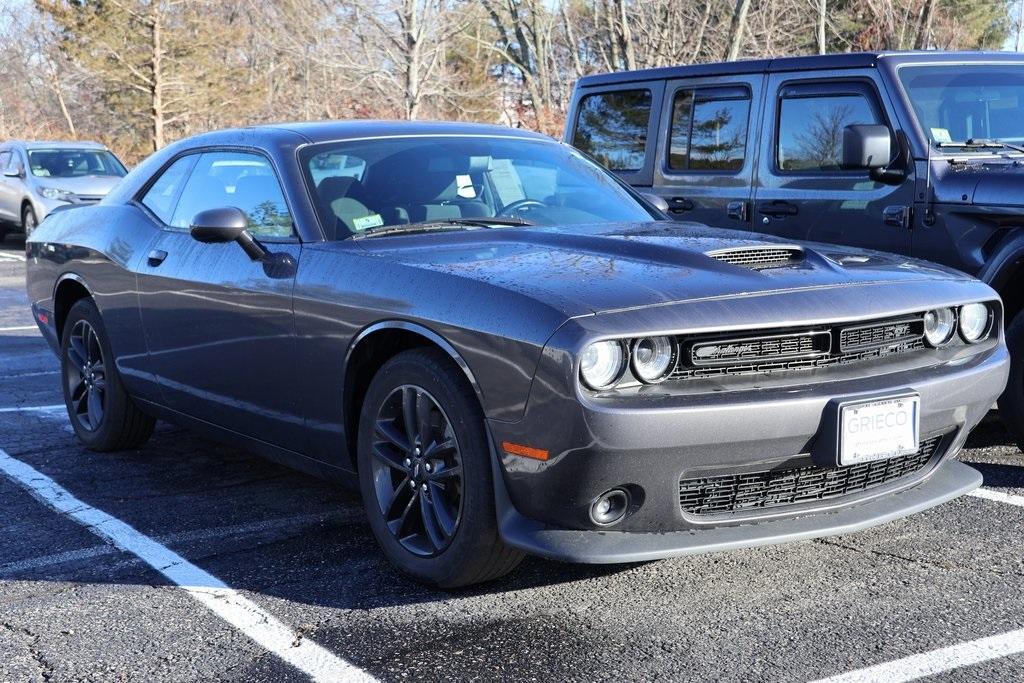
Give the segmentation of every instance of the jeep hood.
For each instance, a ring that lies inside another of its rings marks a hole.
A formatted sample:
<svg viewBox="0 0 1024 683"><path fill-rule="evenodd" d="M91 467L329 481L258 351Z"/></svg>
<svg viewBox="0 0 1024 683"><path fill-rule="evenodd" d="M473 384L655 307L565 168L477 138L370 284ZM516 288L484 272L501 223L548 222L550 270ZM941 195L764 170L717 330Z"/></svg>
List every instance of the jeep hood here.
<svg viewBox="0 0 1024 683"><path fill-rule="evenodd" d="M370 255L461 279L470 279L531 297L572 316L632 309L647 306L709 298L738 296L769 292L931 279L968 279L965 275L944 267L899 256L830 245L793 242L754 233L716 229L701 225L666 221L628 224L607 224L560 227L486 228L452 232L360 239L358 245ZM798 247L796 259L778 267L754 268L721 260L713 255L724 250L770 248L787 245Z"/></svg>

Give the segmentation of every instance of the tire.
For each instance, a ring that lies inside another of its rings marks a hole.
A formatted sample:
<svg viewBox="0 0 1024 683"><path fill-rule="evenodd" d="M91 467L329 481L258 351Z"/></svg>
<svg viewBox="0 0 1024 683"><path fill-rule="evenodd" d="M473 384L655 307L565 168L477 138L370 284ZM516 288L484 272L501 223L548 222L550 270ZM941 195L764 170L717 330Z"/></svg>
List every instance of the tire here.
<svg viewBox="0 0 1024 683"><path fill-rule="evenodd" d="M103 452L137 448L147 441L153 432L155 420L138 409L125 390L113 359L113 354L100 313L91 299L84 298L73 305L64 322L61 343L61 377L65 403L72 426L79 439L89 450Z"/></svg>
<svg viewBox="0 0 1024 683"><path fill-rule="evenodd" d="M441 350L416 350L400 353L383 365L369 385L360 414L357 454L360 488L370 527L385 555L395 567L417 580L440 588L455 588L497 579L513 570L523 558L522 552L504 545L498 532L490 453L483 415L474 393L460 369ZM429 416L417 421L416 415Z"/></svg>
<svg viewBox="0 0 1024 683"><path fill-rule="evenodd" d="M22 208L21 221L21 226L26 238L30 237L32 233L38 225L35 212L32 206L27 204Z"/></svg>
<svg viewBox="0 0 1024 683"><path fill-rule="evenodd" d="M998 402L999 416L1020 450L1024 451L1024 312L1012 319L1005 333L1007 345L1010 352L1011 366L1007 385Z"/></svg>

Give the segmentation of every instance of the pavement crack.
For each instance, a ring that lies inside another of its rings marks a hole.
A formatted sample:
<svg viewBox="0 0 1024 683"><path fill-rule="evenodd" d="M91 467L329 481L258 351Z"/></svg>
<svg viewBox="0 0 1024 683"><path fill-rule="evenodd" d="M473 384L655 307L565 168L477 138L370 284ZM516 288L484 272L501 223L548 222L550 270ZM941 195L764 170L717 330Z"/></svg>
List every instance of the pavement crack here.
<svg viewBox="0 0 1024 683"><path fill-rule="evenodd" d="M860 548L830 539L815 539L814 542L833 547L854 552L860 554L890 559L919 566L939 569L947 571L965 571L975 573L982 572L1001 577L1010 576L1024 576L1024 572L1016 571L1004 571L988 567L973 566L965 563L936 561L929 559L915 558L888 551Z"/></svg>
<svg viewBox="0 0 1024 683"><path fill-rule="evenodd" d="M27 649L32 660L39 671L40 676L46 681L53 680L54 668L39 648L40 636L26 628L15 625L7 621L0 621L0 627L8 631L14 635L28 638Z"/></svg>

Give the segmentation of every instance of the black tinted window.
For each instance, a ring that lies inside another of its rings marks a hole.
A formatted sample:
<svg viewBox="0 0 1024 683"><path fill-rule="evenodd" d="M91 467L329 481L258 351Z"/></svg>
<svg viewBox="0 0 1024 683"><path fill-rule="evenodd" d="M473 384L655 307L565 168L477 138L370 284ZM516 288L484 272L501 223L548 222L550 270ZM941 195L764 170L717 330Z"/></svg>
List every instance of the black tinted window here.
<svg viewBox="0 0 1024 683"><path fill-rule="evenodd" d="M573 145L589 154L611 170L634 171L643 169L652 98L650 90L629 90L590 95L581 99Z"/></svg>
<svg viewBox="0 0 1024 683"><path fill-rule="evenodd" d="M836 94L838 95L783 98L780 104L777 158L778 168L785 171L836 171L841 169L843 130L848 125L882 123L867 96L860 94Z"/></svg>
<svg viewBox="0 0 1024 683"><path fill-rule="evenodd" d="M173 216L176 200L182 186L188 177L188 173L197 158L197 154L180 158L167 168L153 184L140 201L146 206L163 222L169 224Z"/></svg>
<svg viewBox="0 0 1024 683"><path fill-rule="evenodd" d="M674 170L734 171L743 168L750 107L750 93L744 88L716 88L708 89L679 91L674 98L669 153L669 167Z"/></svg>
<svg viewBox="0 0 1024 683"><path fill-rule="evenodd" d="M292 224L280 185L269 161L263 156L256 154L229 152L203 153L186 183L170 224L180 228L187 228L196 214L205 210L232 206L238 208L248 215L250 232L255 236L270 237L287 237L292 235Z"/></svg>
<svg viewBox="0 0 1024 683"><path fill-rule="evenodd" d="M106 176L121 177L126 174L125 168L108 150L52 149L33 149L28 152L29 164L33 175L39 177L59 177L63 178L93 176Z"/></svg>

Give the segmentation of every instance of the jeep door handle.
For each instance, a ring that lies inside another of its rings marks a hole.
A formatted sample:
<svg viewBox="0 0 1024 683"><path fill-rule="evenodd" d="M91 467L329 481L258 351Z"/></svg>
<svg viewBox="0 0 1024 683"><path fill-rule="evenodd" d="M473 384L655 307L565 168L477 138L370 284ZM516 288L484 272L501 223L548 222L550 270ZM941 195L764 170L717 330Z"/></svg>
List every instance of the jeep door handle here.
<svg viewBox="0 0 1024 683"><path fill-rule="evenodd" d="M148 254L148 265L151 267L157 267L162 264L168 255L166 251L155 249Z"/></svg>
<svg viewBox="0 0 1024 683"><path fill-rule="evenodd" d="M783 201L773 201L773 202L761 205L758 210L761 214L774 217L780 217L797 215L798 211L798 207L794 204Z"/></svg>
<svg viewBox="0 0 1024 683"><path fill-rule="evenodd" d="M668 199L669 207L669 211L673 213L681 213L692 210L696 207L693 201L689 199L681 197L672 197Z"/></svg>

